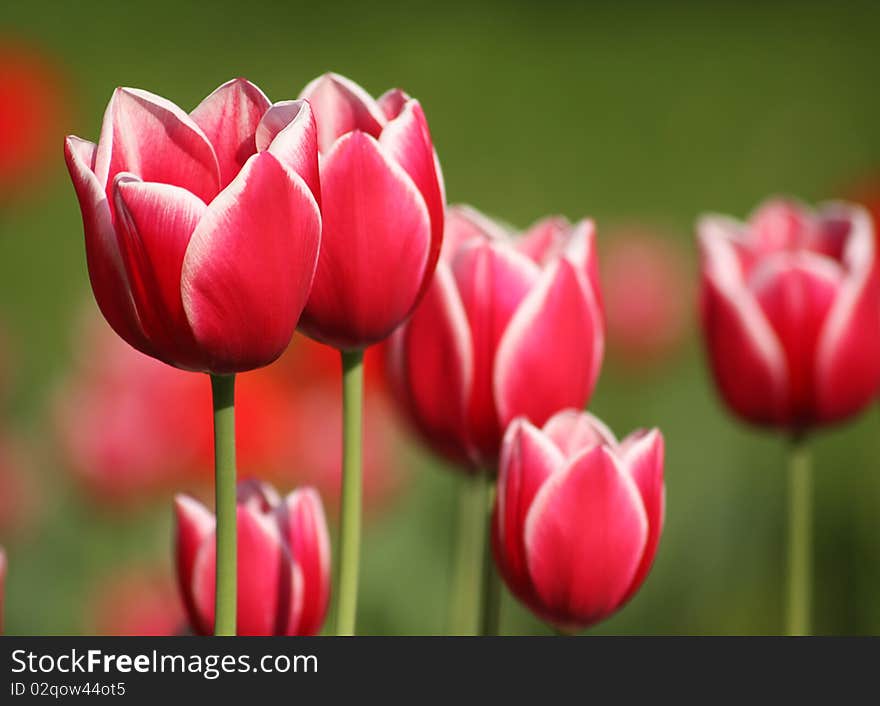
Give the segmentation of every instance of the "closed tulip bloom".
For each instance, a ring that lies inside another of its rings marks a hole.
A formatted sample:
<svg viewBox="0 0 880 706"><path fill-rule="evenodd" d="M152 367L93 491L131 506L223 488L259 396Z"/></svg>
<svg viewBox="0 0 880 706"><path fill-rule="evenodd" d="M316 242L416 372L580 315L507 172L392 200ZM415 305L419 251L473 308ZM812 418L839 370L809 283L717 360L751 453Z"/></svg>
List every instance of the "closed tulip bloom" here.
<svg viewBox="0 0 880 706"><path fill-rule="evenodd" d="M501 458L497 494L492 521L493 550L500 573L512 592L542 619L567 632L583 629L610 616L634 595L643 582L653 563L663 526L665 509L664 440L658 429L636 431L619 443L603 423L590 414L566 409L552 417L541 430L522 418L515 421L506 432Z"/></svg>
<svg viewBox="0 0 880 706"><path fill-rule="evenodd" d="M326 612L330 590L330 545L322 503L317 493L312 488L301 488L282 499L270 485L251 480L239 483L237 516L238 548L237 635L314 635L320 631ZM178 581L193 630L200 634L211 634L214 620L215 542L215 519L213 514L199 502L187 496L178 496L175 503L176 521L176 546Z"/></svg>
<svg viewBox="0 0 880 706"><path fill-rule="evenodd" d="M325 74L307 85L300 97L309 101L315 113L320 161L323 225L322 246L314 283L300 326L311 337L342 350L362 349L385 338L407 317L424 292L439 255L443 231L444 196L442 179L425 117L418 101L395 89L375 100L356 84L337 74Z"/></svg>
<svg viewBox="0 0 880 706"><path fill-rule="evenodd" d="M572 225L560 216L543 220L518 237L471 208L457 207L449 209L442 257L429 292L410 320L392 337L387 352L389 373L394 389L415 426L436 451L469 468L495 468L503 431L514 418L521 415L540 425L561 408L582 408L590 398L602 361L604 340L593 223L587 219Z"/></svg>
<svg viewBox="0 0 880 706"><path fill-rule="evenodd" d="M724 400L735 413L749 422L785 428L797 432L854 415L874 398L880 385L880 292L873 229L869 216L862 208L840 203L825 204L814 211L792 201L772 200L757 210L746 224L718 216L705 216L697 225L702 257L701 310L704 333L713 373Z"/></svg>
<svg viewBox="0 0 880 706"><path fill-rule="evenodd" d="M269 364L286 348L308 295L318 256L321 225L317 171L316 130L311 110L305 101L288 101L273 105L257 87L241 78L220 86L189 115L164 98L137 89L117 88L107 108L98 145L72 136L65 143L66 162L81 205L90 282L99 307L114 330L136 349L177 367L219 374L239 372Z"/></svg>

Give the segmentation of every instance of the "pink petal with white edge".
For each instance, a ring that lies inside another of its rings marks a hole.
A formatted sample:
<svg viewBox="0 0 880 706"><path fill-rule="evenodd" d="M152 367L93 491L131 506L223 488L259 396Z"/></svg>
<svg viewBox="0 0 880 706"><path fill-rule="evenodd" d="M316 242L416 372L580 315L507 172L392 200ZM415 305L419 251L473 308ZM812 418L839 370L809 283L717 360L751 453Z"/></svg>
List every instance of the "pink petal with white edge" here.
<svg viewBox="0 0 880 706"><path fill-rule="evenodd" d="M301 324L302 330L315 339L340 349L363 348L386 338L408 315L422 286L430 245L430 218L424 199L407 173L389 157L376 140L363 132L355 131L342 137L322 162L323 233L318 268Z"/></svg>
<svg viewBox="0 0 880 706"><path fill-rule="evenodd" d="M721 394L733 410L748 420L772 423L781 421L787 413L788 377L784 353L781 344L752 293L746 288L739 259L729 238L730 229L726 227L726 221L707 216L699 222L698 229L702 260L701 315L710 362Z"/></svg>
<svg viewBox="0 0 880 706"><path fill-rule="evenodd" d="M257 513L264 514L272 512L281 502L281 497L272 485L254 478L249 478L238 483L236 489L236 505L246 507Z"/></svg>
<svg viewBox="0 0 880 706"><path fill-rule="evenodd" d="M525 530L525 542L529 572L547 618L562 627L586 627L610 615L620 604L631 584L644 552L648 534L648 523L644 507L635 483L619 466L611 452L606 447L600 446L575 458L567 468L552 475L538 492L527 515Z"/></svg>
<svg viewBox="0 0 880 706"><path fill-rule="evenodd" d="M321 200L316 126L313 113L307 101L282 101L274 104L264 115L257 129L256 136L256 146L260 151L267 150L305 181L320 206Z"/></svg>
<svg viewBox="0 0 880 706"><path fill-rule="evenodd" d="M215 517L204 505L189 496L177 495L174 504L176 526L175 531L177 575L182 597L193 628L201 634L210 634L214 627L205 620L201 608L196 602L192 593L194 570L197 556L214 533Z"/></svg>
<svg viewBox="0 0 880 706"><path fill-rule="evenodd" d="M210 205L192 236L183 264L182 283L183 303L195 337L209 362L207 370L217 373L241 372L268 364L280 355L288 345L307 297L314 273L320 240L321 220L316 202L303 182L291 178L287 170L269 153L261 152L251 158L233 182Z"/></svg>
<svg viewBox="0 0 880 706"><path fill-rule="evenodd" d="M550 259L558 255L565 238L572 226L564 216L554 215L542 219L532 225L515 240L517 249L538 264L543 266Z"/></svg>
<svg viewBox="0 0 880 706"><path fill-rule="evenodd" d="M282 542L278 527L272 517L259 514L248 508L237 507L237 635L254 636L279 635L287 634L287 625L298 624L302 609L302 576L292 561L289 552ZM210 626L205 632L209 634L214 622L216 555L215 538L213 531L196 558L192 586L194 600L201 614L201 625Z"/></svg>
<svg viewBox="0 0 880 706"><path fill-rule="evenodd" d="M282 534L289 547L293 560L301 572L302 580L303 604L298 623L289 625L288 634L314 635L319 633L326 614L330 596L331 566L330 543L324 510L319 494L312 488L302 488L289 495L279 509L277 517Z"/></svg>
<svg viewBox="0 0 880 706"><path fill-rule="evenodd" d="M355 130L360 130L378 139L386 122L384 113L374 99L356 83L338 74L326 73L310 82L302 91L299 98L308 100L315 114L318 132L318 146L321 153L328 153L340 136Z"/></svg>
<svg viewBox="0 0 880 706"><path fill-rule="evenodd" d="M827 317L819 340L816 367L816 401L819 418L826 421L838 420L855 413L873 400L880 385L880 318L877 313L880 300L880 274L877 269L874 234L869 215L862 208L843 204L833 204L822 209L825 220L835 219L850 221L850 230L843 252L843 260L847 272L839 293Z"/></svg>
<svg viewBox="0 0 880 706"><path fill-rule="evenodd" d="M495 372L498 346L512 318L540 276L540 271L535 264L506 244L474 240L460 250L453 263L453 271L471 332L473 379L467 422L471 443L484 462L495 465L506 421L500 422L492 385Z"/></svg>
<svg viewBox="0 0 880 706"><path fill-rule="evenodd" d="M184 257L191 236L207 207L200 199L184 189L166 184L143 183L121 172L116 177L115 197L119 243L141 327L157 356L166 362L179 367L199 369L203 362L185 314L181 298L181 274Z"/></svg>
<svg viewBox="0 0 880 706"><path fill-rule="evenodd" d="M190 117L204 132L214 149L220 170L220 187L224 188L232 181L249 158L256 152L255 135L260 120L271 104L269 100L259 88L245 79L237 78L224 83L208 96L191 112Z"/></svg>
<svg viewBox="0 0 880 706"><path fill-rule="evenodd" d="M565 460L557 448L536 428L524 418L518 418L509 427L503 440L499 470L497 500L493 519L495 538L495 555L501 571L512 590L525 601L530 602L534 597L529 574L524 539L527 514L536 495L543 484L553 473L564 466Z"/></svg>
<svg viewBox="0 0 880 706"><path fill-rule="evenodd" d="M563 259L544 272L539 283L522 304L511 321L498 347L493 387L500 421L503 426L518 415L525 415L536 424L542 425L558 410L570 407L583 408L588 401L594 386L604 345L604 339L598 307L584 278L576 272L572 264Z"/></svg>
<svg viewBox="0 0 880 706"><path fill-rule="evenodd" d="M551 417L543 426L543 432L556 446L565 458L569 459L597 445L606 445L613 449L617 448L617 441L612 431L599 419L593 415L578 409L564 409Z"/></svg>
<svg viewBox="0 0 880 706"><path fill-rule="evenodd" d="M95 162L95 173L100 183L109 187L118 172L131 172L145 181L170 184L187 189L207 203L216 195L220 187L219 165L213 147L205 134L187 114L168 100L139 89L120 88L115 91L105 114Z"/></svg>
<svg viewBox="0 0 880 706"><path fill-rule="evenodd" d="M561 250L561 255L574 265L577 270L586 275L601 316L603 301L600 283L598 257L596 243L595 225L592 220L583 219L573 226ZM601 359L594 364L601 365Z"/></svg>
<svg viewBox="0 0 880 706"><path fill-rule="evenodd" d="M376 101L385 116L388 120L392 120L398 116L406 103L412 98L401 89L395 88L387 91L379 97Z"/></svg>
<svg viewBox="0 0 880 706"><path fill-rule="evenodd" d="M507 241L509 235L502 227L473 208L465 205L455 205L447 207L444 222L444 233L441 251L441 258L448 262L452 262L460 249L472 240L494 240Z"/></svg>
<svg viewBox="0 0 880 706"><path fill-rule="evenodd" d="M419 102L411 99L405 105L397 117L388 123L379 138L379 142L410 176L424 198L431 220L431 243L425 271L429 276L425 277L421 295L430 283L430 275L434 270L440 254L444 229L444 215L445 205L436 168L435 155L427 122Z"/></svg>
<svg viewBox="0 0 880 706"><path fill-rule="evenodd" d="M624 468L635 481L645 507L648 523L648 534L643 555L630 587L622 601L628 601L641 585L651 568L657 551L665 519L665 509L664 460L665 450L663 437L658 429L634 432L621 442L618 456Z"/></svg>
<svg viewBox="0 0 880 706"><path fill-rule="evenodd" d="M134 347L144 353L152 356L152 349L141 331L112 221L110 207L104 187L100 184L93 171L97 148L93 143L70 135L65 141L65 160L76 191L82 215L88 272L94 295L102 314L117 334Z"/></svg>
<svg viewBox="0 0 880 706"><path fill-rule="evenodd" d="M432 285L406 326L399 329L401 351L397 376L406 392L406 402L417 425L435 449L456 461L467 464L473 459L473 451L470 447L465 421L473 380L473 363L470 328L451 270L442 262L435 272Z"/></svg>

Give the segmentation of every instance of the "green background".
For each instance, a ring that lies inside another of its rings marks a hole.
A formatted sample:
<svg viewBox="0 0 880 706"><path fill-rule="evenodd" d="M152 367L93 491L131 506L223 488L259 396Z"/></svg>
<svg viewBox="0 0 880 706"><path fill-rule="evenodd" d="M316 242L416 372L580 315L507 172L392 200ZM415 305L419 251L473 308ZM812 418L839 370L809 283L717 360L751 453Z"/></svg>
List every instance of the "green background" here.
<svg viewBox="0 0 880 706"><path fill-rule="evenodd" d="M273 100L294 97L307 80L329 69L344 73L376 95L396 84L422 100L443 165L450 203L465 201L521 226L551 211L597 218L601 243L603 225L635 220L662 226L693 251L692 222L705 209L743 216L767 195L786 192L812 201L830 197L880 162L880 99L876 32L880 15L869 3L611 3L596 5L563 2L305 3L150 1L138 3L6 3L0 13L0 31L36 42L55 54L68 73L74 108L67 131L96 140L104 107L115 85L130 85L154 91L189 109L218 84L237 74L253 79ZM654 570L637 597L595 633L775 633L782 629L785 442L781 437L744 427L730 418L717 400L695 335L681 355L653 376L634 375L608 361L590 407L621 435L636 426L659 425L667 438L667 524ZM7 632L33 634L77 632L95 578L114 564L162 554L170 545L170 507L166 504L125 519L94 508L72 485L51 453L46 427L49 395L70 361L70 326L88 292L78 208L64 169L60 143L52 173L35 195L4 205L0 220L0 314L19 354L6 418L45 451L38 478L44 511L42 525L22 540L0 538L8 547ZM815 629L822 633L880 633L880 416L872 408L853 423L816 435ZM422 453L410 453L400 461L414 466L410 492L370 527L364 546L361 633L437 633L443 630L456 478ZM507 595L504 605L504 632L547 632Z"/></svg>

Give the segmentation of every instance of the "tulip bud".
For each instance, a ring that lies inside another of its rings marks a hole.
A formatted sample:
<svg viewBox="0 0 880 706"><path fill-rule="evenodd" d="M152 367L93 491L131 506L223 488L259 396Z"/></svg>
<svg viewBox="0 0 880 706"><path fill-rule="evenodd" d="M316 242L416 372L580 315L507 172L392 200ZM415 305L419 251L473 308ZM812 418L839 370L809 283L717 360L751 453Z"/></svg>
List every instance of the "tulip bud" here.
<svg viewBox="0 0 880 706"><path fill-rule="evenodd" d="M317 261L321 227L317 186L317 152L314 120L307 104L297 101L277 110L257 87L241 78L220 86L189 115L164 98L137 89L117 88L107 108L98 145L72 136L65 141L65 156L82 211L89 276L97 303L113 330L138 350L180 368L226 375L270 364L287 347L307 298Z"/></svg>
<svg viewBox="0 0 880 706"><path fill-rule="evenodd" d="M320 630L326 613L330 590L330 545L322 503L317 493L312 488L302 488L281 499L272 486L252 480L239 483L237 505L238 566L237 577L237 635L314 635ZM215 576L215 517L201 503L187 496L177 496L175 503L176 523L176 555L179 585L193 631L205 635L211 634L214 622Z"/></svg>
<svg viewBox="0 0 880 706"><path fill-rule="evenodd" d="M340 349L361 349L384 339L406 318L423 295L439 256L443 230L444 196L442 178L423 111L418 101L395 89L375 100L356 84L337 74L325 74L309 83L299 97L309 101L315 114L320 161L323 225L321 253L312 289L299 327L309 336Z"/></svg>
<svg viewBox="0 0 880 706"><path fill-rule="evenodd" d="M506 229L467 207L452 207L447 214L446 243L431 288L411 319L393 335L387 350L388 373L398 397L417 429L437 452L472 469L495 466L504 428L519 414L540 425L559 409L586 405L598 375L605 346L592 221L585 220L573 225L559 217L540 221L519 238L513 238Z"/></svg>
<svg viewBox="0 0 880 706"><path fill-rule="evenodd" d="M863 208L839 203L827 204L814 211L796 203L776 200L764 204L745 224L719 216L704 216L697 225L702 257L701 311L704 334L713 373L724 401L739 417L754 423L786 428L795 432L850 417L874 399L880 385L880 285L873 228L869 217Z"/></svg>
<svg viewBox="0 0 880 706"><path fill-rule="evenodd" d="M492 518L493 551L500 573L512 592L538 616L565 631L581 630L606 618L620 608L640 587L653 563L662 530L665 510L665 488L663 479L664 445L662 434L657 429L635 432L619 443L609 429L594 416L573 409L557 413L540 430L523 418L515 420L505 435L500 464L497 495Z"/></svg>

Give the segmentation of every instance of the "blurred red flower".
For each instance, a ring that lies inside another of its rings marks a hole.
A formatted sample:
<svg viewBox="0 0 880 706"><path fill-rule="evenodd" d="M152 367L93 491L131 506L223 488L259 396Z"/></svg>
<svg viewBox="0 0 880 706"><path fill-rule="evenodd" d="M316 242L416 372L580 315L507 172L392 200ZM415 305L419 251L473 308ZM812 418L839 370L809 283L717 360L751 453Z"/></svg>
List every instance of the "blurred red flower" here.
<svg viewBox="0 0 880 706"><path fill-rule="evenodd" d="M58 391L55 408L56 435L64 462L95 496L110 503L137 503L181 490L199 491L210 487L213 452L210 407L210 386L207 377L173 369L132 349L112 333L103 321L95 319L83 328L74 366ZM337 351L297 335L287 353L270 367L240 375L237 387L237 438L240 478L259 477L285 487L307 484L316 486L334 510L340 479L341 378ZM377 360L368 354L366 381L365 444L365 500L368 507L381 505L399 486L400 477L394 462L395 430Z"/></svg>
<svg viewBox="0 0 880 706"><path fill-rule="evenodd" d="M87 613L87 623L84 627L86 633L113 636L167 636L183 634L187 629L187 622L182 604L170 572L159 567L129 567L113 575L102 577L96 586L93 599Z"/></svg>

